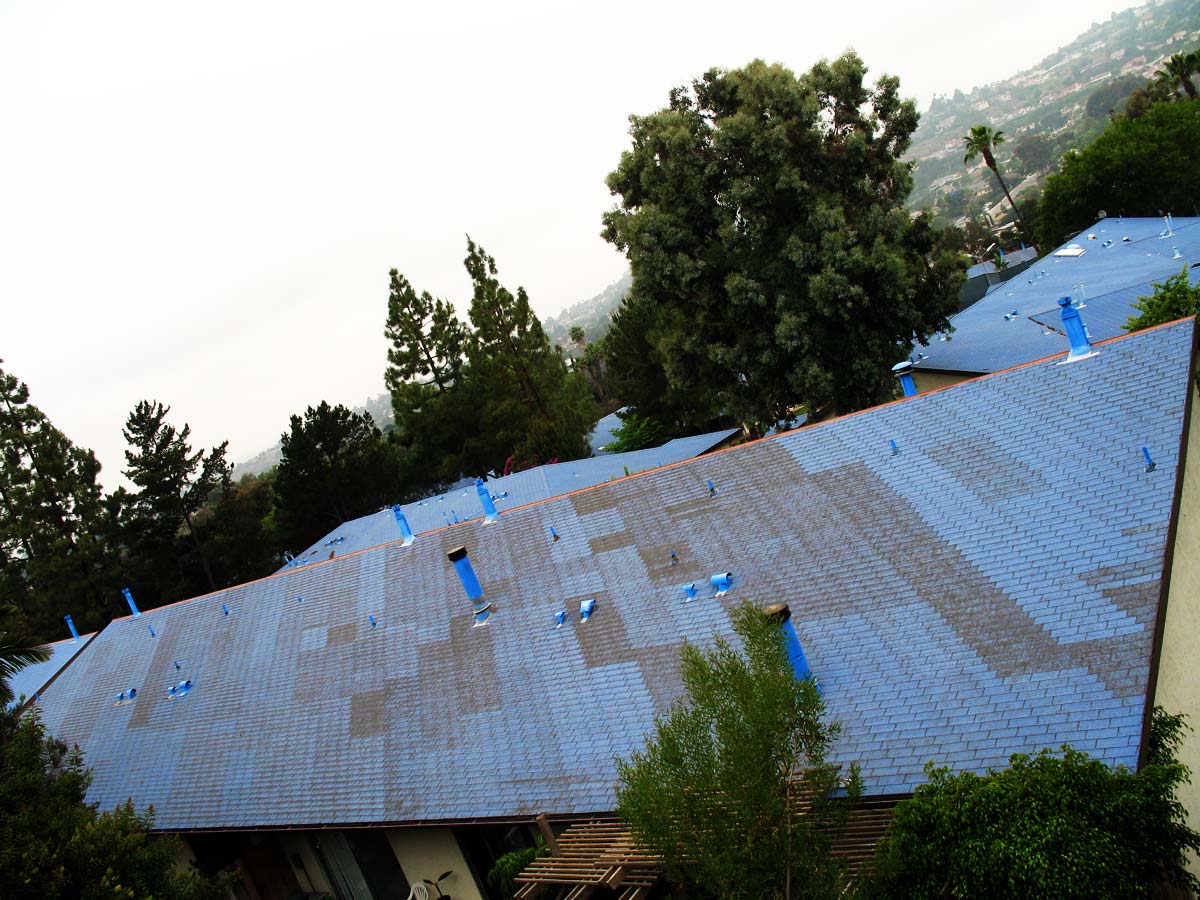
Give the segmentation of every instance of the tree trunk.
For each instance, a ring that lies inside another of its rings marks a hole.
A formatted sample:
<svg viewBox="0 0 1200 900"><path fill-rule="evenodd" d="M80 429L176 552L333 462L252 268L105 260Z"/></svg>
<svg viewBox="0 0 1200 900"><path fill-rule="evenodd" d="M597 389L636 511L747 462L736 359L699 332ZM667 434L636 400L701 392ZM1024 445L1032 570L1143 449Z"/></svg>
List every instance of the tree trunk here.
<svg viewBox="0 0 1200 900"><path fill-rule="evenodd" d="M1000 173L998 167L993 161L991 168L998 181L1020 224L1021 230L1027 239L1032 240L1028 227L1021 212L1013 200L1005 182Z"/></svg>

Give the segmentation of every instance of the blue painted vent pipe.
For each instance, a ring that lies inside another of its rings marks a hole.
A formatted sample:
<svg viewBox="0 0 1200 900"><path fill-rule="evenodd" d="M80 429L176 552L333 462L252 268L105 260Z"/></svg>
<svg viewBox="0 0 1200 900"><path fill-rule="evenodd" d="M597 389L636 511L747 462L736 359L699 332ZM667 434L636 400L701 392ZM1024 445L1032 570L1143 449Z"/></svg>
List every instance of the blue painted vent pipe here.
<svg viewBox="0 0 1200 900"><path fill-rule="evenodd" d="M715 589L715 596L719 597L724 595L730 588L733 576L733 572L720 572L711 576L710 581L710 585Z"/></svg>
<svg viewBox="0 0 1200 900"><path fill-rule="evenodd" d="M402 537L402 546L409 546L414 542L415 537L404 514L400 505L396 504L392 508L393 513L400 530Z"/></svg>
<svg viewBox="0 0 1200 900"><path fill-rule="evenodd" d="M494 503L491 497L489 489L482 478L476 478L475 484L485 516L485 523L494 523L497 519L497 511Z"/></svg>
<svg viewBox="0 0 1200 900"><path fill-rule="evenodd" d="M139 610L136 605L130 590L127 586L121 590L127 603L132 613L132 615L135 619L141 615Z"/></svg>
<svg viewBox="0 0 1200 900"><path fill-rule="evenodd" d="M67 614L64 618L72 637L73 642L77 642L79 639L79 635L75 626L71 615Z"/></svg>
<svg viewBox="0 0 1200 900"><path fill-rule="evenodd" d="M1071 297L1065 296L1058 300L1061 316L1069 342L1069 352L1066 362L1074 362L1097 355L1098 351L1093 350L1084 324L1077 308L1071 306Z"/></svg>
<svg viewBox="0 0 1200 900"><path fill-rule="evenodd" d="M902 388L904 397L910 397L916 395L918 391L914 381L912 373L913 365L911 361L905 360L892 367L893 374L898 378Z"/></svg>
<svg viewBox="0 0 1200 900"><path fill-rule="evenodd" d="M556 629L562 627L565 623L567 613L565 609L564 610L560 610L555 613Z"/></svg>
<svg viewBox="0 0 1200 900"><path fill-rule="evenodd" d="M447 559L453 564L462 583L468 599L474 601L482 598L484 592L473 569L472 565L468 557L468 551L464 545L447 552Z"/></svg>
<svg viewBox="0 0 1200 900"><path fill-rule="evenodd" d="M784 638L786 652L796 677L801 680L810 677L812 673L792 622L789 606L784 602L766 607L764 611L766 615L777 621Z"/></svg>
<svg viewBox="0 0 1200 900"><path fill-rule="evenodd" d="M595 611L596 605L596 601L593 597L580 602L580 616L581 622L587 622Z"/></svg>

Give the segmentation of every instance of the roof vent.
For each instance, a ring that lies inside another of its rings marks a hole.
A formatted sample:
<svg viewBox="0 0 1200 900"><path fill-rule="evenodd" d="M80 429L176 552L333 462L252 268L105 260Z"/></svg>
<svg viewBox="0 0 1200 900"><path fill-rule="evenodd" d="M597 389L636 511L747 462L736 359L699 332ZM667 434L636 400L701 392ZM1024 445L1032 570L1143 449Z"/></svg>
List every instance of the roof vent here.
<svg viewBox="0 0 1200 900"><path fill-rule="evenodd" d="M562 627L565 623L567 613L565 609L564 610L560 610L555 613L556 629Z"/></svg>
<svg viewBox="0 0 1200 900"><path fill-rule="evenodd" d="M127 586L121 590L127 603L132 613L132 615L135 619L141 615L139 610L136 605L130 590Z"/></svg>
<svg viewBox="0 0 1200 900"><path fill-rule="evenodd" d="M559 542L560 537L553 526L550 526L549 529L552 540L552 542Z"/></svg>
<svg viewBox="0 0 1200 900"><path fill-rule="evenodd" d="M475 478L475 484L485 516L484 524L496 523L498 514L489 489L482 478Z"/></svg>
<svg viewBox="0 0 1200 900"><path fill-rule="evenodd" d="M414 542L415 538L410 526L400 505L396 504L392 508L393 513L401 533L402 537L402 546L409 546Z"/></svg>
<svg viewBox="0 0 1200 900"><path fill-rule="evenodd" d="M596 601L593 597L580 602L580 618L581 622L587 622L595 611L596 605Z"/></svg>
<svg viewBox="0 0 1200 900"><path fill-rule="evenodd" d="M1152 458L1147 447L1142 447L1142 452L1145 463L1145 467L1144 472L1149 473L1155 471L1157 464Z"/></svg>
<svg viewBox="0 0 1200 900"><path fill-rule="evenodd" d="M1183 257L1181 252L1177 246L1172 247L1173 253L1172 260L1178 260L1183 258Z"/></svg>
<svg viewBox="0 0 1200 900"><path fill-rule="evenodd" d="M784 638L786 651L796 677L801 680L811 677L811 670L795 630L791 617L789 605L783 603L767 606L764 611L767 615L778 622Z"/></svg>
<svg viewBox="0 0 1200 900"><path fill-rule="evenodd" d="M1058 299L1061 315L1070 345L1070 350L1067 358L1063 363L1070 363L1089 358L1098 354L1098 351L1093 351L1086 329L1078 311L1072 304L1071 297L1065 296Z"/></svg>
<svg viewBox="0 0 1200 900"><path fill-rule="evenodd" d="M724 595L730 588L733 576L733 572L720 572L711 576L710 580L710 584L715 590L715 596L719 597Z"/></svg>
<svg viewBox="0 0 1200 900"><path fill-rule="evenodd" d="M193 683L189 678L181 681L176 685L169 686L167 690L168 699L176 699L187 695L194 687Z"/></svg>
<svg viewBox="0 0 1200 900"><path fill-rule="evenodd" d="M913 365L911 361L905 360L892 367L893 374L898 378L903 391L903 397L915 396L918 392L912 374Z"/></svg>
<svg viewBox="0 0 1200 900"><path fill-rule="evenodd" d="M152 625L148 623L147 626L149 633L151 637L156 637L156 633Z"/></svg>
<svg viewBox="0 0 1200 900"><path fill-rule="evenodd" d="M229 607L224 603L220 606L224 616L228 616L230 613Z"/></svg>
<svg viewBox="0 0 1200 900"><path fill-rule="evenodd" d="M377 622L373 615L369 614L368 617L371 628L373 629L377 627Z"/></svg>
<svg viewBox="0 0 1200 900"><path fill-rule="evenodd" d="M697 589L695 583L693 582L682 586L682 589L685 595L685 602L689 602L695 600L697 596Z"/></svg>
<svg viewBox="0 0 1200 900"><path fill-rule="evenodd" d="M67 614L64 618L72 637L72 642L77 642L79 639L79 635L75 626L71 615Z"/></svg>
<svg viewBox="0 0 1200 900"><path fill-rule="evenodd" d="M474 626L486 625L492 614L491 604L483 600L484 592L475 574L465 546L461 546L446 553L448 560L452 562L461 581L466 595L473 605L472 612L475 618Z"/></svg>
<svg viewBox="0 0 1200 900"><path fill-rule="evenodd" d="M675 550L671 550L669 553L670 566L674 566L678 564L678 558L677 554Z"/></svg>
<svg viewBox="0 0 1200 900"><path fill-rule="evenodd" d="M889 439L889 444L892 456L898 455L900 451L897 442L893 439Z"/></svg>
<svg viewBox="0 0 1200 900"><path fill-rule="evenodd" d="M716 492L716 488L714 483L711 479L706 482L706 487L710 497L714 497Z"/></svg>

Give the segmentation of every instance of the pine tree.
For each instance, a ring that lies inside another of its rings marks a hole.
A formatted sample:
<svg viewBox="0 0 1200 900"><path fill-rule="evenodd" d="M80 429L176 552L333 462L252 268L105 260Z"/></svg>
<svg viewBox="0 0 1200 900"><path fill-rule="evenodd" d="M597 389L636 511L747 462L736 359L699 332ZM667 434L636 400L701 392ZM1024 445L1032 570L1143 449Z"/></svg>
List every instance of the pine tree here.
<svg viewBox="0 0 1200 900"><path fill-rule="evenodd" d="M189 442L190 426L186 424L178 431L165 420L171 408L155 401L140 401L127 419L123 433L131 449L126 451L126 476L138 488L123 511L126 537L135 568L141 576L141 588L149 590L154 599L165 603L191 591L181 571L181 554L177 542L182 533L199 559L207 590L216 590L218 586L202 542L193 525L192 516L214 492L229 490L231 470L225 458L227 442L207 452L193 452Z"/></svg>
<svg viewBox="0 0 1200 900"><path fill-rule="evenodd" d="M107 510L98 480L100 466L92 451L78 448L50 422L47 416L29 401L29 388L14 376L0 369L0 556L4 563L0 586L4 600L20 607L34 635L47 639L62 633L62 615L71 611L80 627L93 628L106 622L115 605L112 581L116 557Z"/></svg>

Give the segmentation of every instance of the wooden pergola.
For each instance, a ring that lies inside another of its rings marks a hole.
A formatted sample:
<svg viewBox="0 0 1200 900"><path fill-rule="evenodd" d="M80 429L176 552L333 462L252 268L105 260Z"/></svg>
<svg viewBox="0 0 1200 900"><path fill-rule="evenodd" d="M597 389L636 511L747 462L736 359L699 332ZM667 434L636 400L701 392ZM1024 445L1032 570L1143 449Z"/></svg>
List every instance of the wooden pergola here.
<svg viewBox="0 0 1200 900"><path fill-rule="evenodd" d="M637 846L627 826L614 815L599 815L574 823L556 837L542 815L538 822L552 854L535 860L515 879L521 886L515 895L516 900L584 900L600 889L609 889L618 900L644 900L661 877L660 859ZM890 822L898 798L871 798L860 801L850 813L849 820L832 840L832 852L846 862L848 882L856 880L873 857L876 846ZM794 814L802 816L805 805L801 804Z"/></svg>

